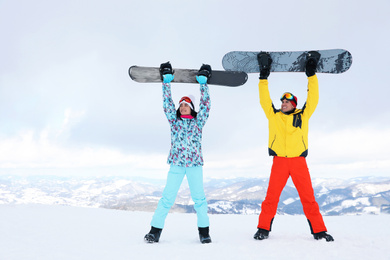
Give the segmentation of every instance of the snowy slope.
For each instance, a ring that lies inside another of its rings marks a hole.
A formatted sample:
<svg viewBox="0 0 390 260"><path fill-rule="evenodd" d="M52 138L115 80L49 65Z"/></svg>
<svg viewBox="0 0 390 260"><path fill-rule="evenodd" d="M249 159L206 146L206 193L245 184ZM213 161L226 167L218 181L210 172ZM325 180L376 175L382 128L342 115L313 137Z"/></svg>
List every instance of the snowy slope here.
<svg viewBox="0 0 390 260"><path fill-rule="evenodd" d="M302 216L277 215L270 238L264 241L255 241L252 237L256 229L257 215L210 215L213 244L203 245L198 242L195 214L172 213L168 215L167 221L159 244L145 244L142 238L148 230L152 213L60 206L26 205L0 205L0 260L51 259L91 259L95 260L106 259L114 260L127 259L390 259L390 243L388 237L390 233L390 215L332 216L324 218L330 233L334 236L336 242L315 241L310 234L306 219Z"/></svg>

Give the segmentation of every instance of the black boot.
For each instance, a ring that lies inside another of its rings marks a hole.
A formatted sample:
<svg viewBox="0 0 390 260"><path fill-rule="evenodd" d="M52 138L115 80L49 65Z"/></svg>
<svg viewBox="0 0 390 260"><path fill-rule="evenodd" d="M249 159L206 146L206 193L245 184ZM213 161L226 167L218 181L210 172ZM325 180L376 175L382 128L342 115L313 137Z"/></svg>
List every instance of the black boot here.
<svg viewBox="0 0 390 260"><path fill-rule="evenodd" d="M258 229L254 236L254 239L259 240L267 239L269 235L269 231L264 229L258 228Z"/></svg>
<svg viewBox="0 0 390 260"><path fill-rule="evenodd" d="M159 242L160 234L161 236L162 229L156 228L152 226L150 232L147 234L146 234L144 238L145 242L151 243L155 243Z"/></svg>
<svg viewBox="0 0 390 260"><path fill-rule="evenodd" d="M209 234L209 227L206 227L202 228L198 227L199 233L200 242L203 244L207 243L211 243L212 242L211 238Z"/></svg>
<svg viewBox="0 0 390 260"><path fill-rule="evenodd" d="M323 232L315 233L313 234L314 238L314 239L319 240L323 238L325 238L327 242L329 242L334 241L333 237L325 232L324 230Z"/></svg>

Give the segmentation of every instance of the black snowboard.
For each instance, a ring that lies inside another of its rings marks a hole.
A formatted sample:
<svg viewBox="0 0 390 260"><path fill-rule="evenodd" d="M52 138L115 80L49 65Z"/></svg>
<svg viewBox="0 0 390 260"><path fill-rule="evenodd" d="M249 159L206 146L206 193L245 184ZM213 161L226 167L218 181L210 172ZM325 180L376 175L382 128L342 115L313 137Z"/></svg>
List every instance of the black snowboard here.
<svg viewBox="0 0 390 260"><path fill-rule="evenodd" d="M247 80L248 76L245 72L229 71L224 71L212 70L212 75L208 82L209 85L217 85L233 87L239 86L244 84ZM131 66L129 69L129 74L131 79L137 82L144 83L155 83L162 82L159 71L159 67L151 67ZM171 82L182 83L199 83L196 81L196 77L198 70L194 69L174 69L174 80Z"/></svg>
<svg viewBox="0 0 390 260"><path fill-rule="evenodd" d="M350 52L342 49L331 49L327 50L317 50L321 55L317 68L317 72L322 73L342 73L348 70L352 63L352 56ZM286 51L284 52L268 52L270 55L273 61L271 65L271 72L304 72L308 53L308 51ZM224 55L222 62L223 68L228 71L242 71L248 73L259 73L259 67L257 57L258 52L233 51Z"/></svg>

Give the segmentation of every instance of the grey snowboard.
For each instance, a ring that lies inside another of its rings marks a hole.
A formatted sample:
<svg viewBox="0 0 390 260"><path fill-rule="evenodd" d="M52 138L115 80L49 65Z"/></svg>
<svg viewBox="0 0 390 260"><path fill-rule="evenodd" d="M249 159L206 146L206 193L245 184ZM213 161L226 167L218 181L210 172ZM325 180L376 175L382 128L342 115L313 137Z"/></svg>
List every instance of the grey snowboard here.
<svg viewBox="0 0 390 260"><path fill-rule="evenodd" d="M317 68L317 72L322 73L342 73L348 70L352 63L352 54L346 50L340 49L330 49L328 50L317 50L321 55ZM286 52L268 52L270 55L273 61L271 65L271 72L305 72L305 65L308 51L292 51ZM242 71L248 73L259 73L259 67L257 57L258 52L233 51L224 55L222 62L223 68L228 71Z"/></svg>
<svg viewBox="0 0 390 260"><path fill-rule="evenodd" d="M239 86L244 84L247 80L248 76L245 72L229 71L222 71L212 70L212 75L208 82L209 85L217 85L233 87ZM151 67L131 66L129 69L129 74L131 79L137 82L144 83L155 83L162 82L159 71L159 67ZM199 83L196 81L196 77L198 70L194 69L174 69L174 80L171 82L182 83Z"/></svg>

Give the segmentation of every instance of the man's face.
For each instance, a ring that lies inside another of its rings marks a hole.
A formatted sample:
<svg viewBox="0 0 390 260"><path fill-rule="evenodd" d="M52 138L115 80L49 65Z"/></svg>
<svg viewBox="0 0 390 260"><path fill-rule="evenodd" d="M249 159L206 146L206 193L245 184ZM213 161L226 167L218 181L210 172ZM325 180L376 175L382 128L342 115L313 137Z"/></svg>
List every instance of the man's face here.
<svg viewBox="0 0 390 260"><path fill-rule="evenodd" d="M294 109L294 107L291 102L285 99L282 100L281 108L282 112L284 112L285 113L290 111Z"/></svg>

